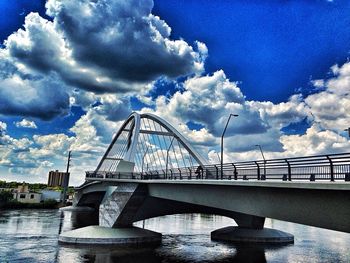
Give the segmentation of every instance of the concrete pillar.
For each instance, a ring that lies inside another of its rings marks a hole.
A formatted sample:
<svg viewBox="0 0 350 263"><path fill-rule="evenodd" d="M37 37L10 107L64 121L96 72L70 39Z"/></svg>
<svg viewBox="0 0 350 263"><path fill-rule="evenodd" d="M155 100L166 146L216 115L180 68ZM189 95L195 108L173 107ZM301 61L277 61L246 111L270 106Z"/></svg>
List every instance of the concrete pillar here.
<svg viewBox="0 0 350 263"><path fill-rule="evenodd" d="M145 185L141 185L134 183L121 183L116 186L109 187L101 204L99 208L99 225L105 227L131 227L134 220L133 220L135 215L147 196L147 189Z"/></svg>
<svg viewBox="0 0 350 263"><path fill-rule="evenodd" d="M141 185L134 183L120 183L115 186L109 186L101 203L99 209L99 226L90 226L62 233L59 237L59 242L67 244L83 244L90 245L94 244L105 245L117 245L130 246L142 244L155 245L159 244L161 241L161 234L159 233L131 226L133 225L135 215L147 196L147 188L145 185Z"/></svg>

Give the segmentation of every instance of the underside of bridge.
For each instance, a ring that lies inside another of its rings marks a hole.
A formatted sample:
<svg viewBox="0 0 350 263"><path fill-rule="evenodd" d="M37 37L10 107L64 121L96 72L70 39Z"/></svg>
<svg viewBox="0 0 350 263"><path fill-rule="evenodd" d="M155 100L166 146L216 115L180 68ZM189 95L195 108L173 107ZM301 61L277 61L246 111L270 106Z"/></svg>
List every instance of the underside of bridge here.
<svg viewBox="0 0 350 263"><path fill-rule="evenodd" d="M125 183L120 183L115 186L110 186L104 199L99 208L100 220L100 225L107 227L131 227L134 222L160 216L175 214L190 213L199 213L221 215L234 219L240 227L259 229L263 228L265 218L217 208L208 206L201 204L196 204L168 199L161 198L150 196L147 184Z"/></svg>

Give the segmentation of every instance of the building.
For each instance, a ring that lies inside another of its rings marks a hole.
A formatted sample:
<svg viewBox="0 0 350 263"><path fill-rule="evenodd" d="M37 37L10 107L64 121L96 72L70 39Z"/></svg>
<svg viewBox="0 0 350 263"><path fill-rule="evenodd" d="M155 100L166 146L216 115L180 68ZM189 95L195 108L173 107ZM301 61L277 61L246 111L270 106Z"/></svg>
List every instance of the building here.
<svg viewBox="0 0 350 263"><path fill-rule="evenodd" d="M54 171L50 171L49 173L48 180L48 187L63 187L68 186L69 179L70 173L63 172L59 172L58 170Z"/></svg>
<svg viewBox="0 0 350 263"><path fill-rule="evenodd" d="M13 192L13 199L17 200L18 202L25 203L40 203L41 201L41 193L39 193L29 192L28 185L22 184L24 185L19 185L17 189Z"/></svg>

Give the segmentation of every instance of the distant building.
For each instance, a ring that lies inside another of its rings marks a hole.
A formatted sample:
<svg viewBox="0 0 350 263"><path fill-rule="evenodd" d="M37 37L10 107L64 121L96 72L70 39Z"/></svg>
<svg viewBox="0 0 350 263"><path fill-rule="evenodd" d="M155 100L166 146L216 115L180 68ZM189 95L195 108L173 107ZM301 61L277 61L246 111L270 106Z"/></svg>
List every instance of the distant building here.
<svg viewBox="0 0 350 263"><path fill-rule="evenodd" d="M25 203L40 203L41 201L41 193L39 193L29 192L28 185L22 184L24 185L19 185L17 189L13 191L13 199L17 200L18 202Z"/></svg>
<svg viewBox="0 0 350 263"><path fill-rule="evenodd" d="M17 190L17 192L25 193L23 192L29 192L29 188L28 185L26 185L23 181L23 184L22 185L18 185Z"/></svg>
<svg viewBox="0 0 350 263"><path fill-rule="evenodd" d="M63 187L68 186L69 179L70 173L60 172L57 170L55 171L51 171L49 172L48 181L48 187Z"/></svg>

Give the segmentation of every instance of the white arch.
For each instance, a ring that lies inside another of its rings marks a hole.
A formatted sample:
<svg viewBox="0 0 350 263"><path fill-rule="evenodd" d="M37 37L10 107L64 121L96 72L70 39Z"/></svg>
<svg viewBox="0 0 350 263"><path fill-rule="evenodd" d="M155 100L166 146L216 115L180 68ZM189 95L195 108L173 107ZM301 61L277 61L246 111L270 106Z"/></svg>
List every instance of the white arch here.
<svg viewBox="0 0 350 263"><path fill-rule="evenodd" d="M134 163L136 154L137 145L139 138L141 122L141 119L146 118L154 121L167 130L171 136L175 137L189 153L197 162L200 165L207 165L208 161L201 156L195 149L186 139L183 135L178 132L173 126L163 119L153 114L149 113L140 114L133 112L127 119L123 124L113 139L107 150L103 156L95 171L99 171L103 163L107 158L114 145L124 130L129 132L128 141L130 140L130 145L125 155L121 161L125 161L130 163ZM131 129L126 129L127 125L133 120L133 123L130 128Z"/></svg>

